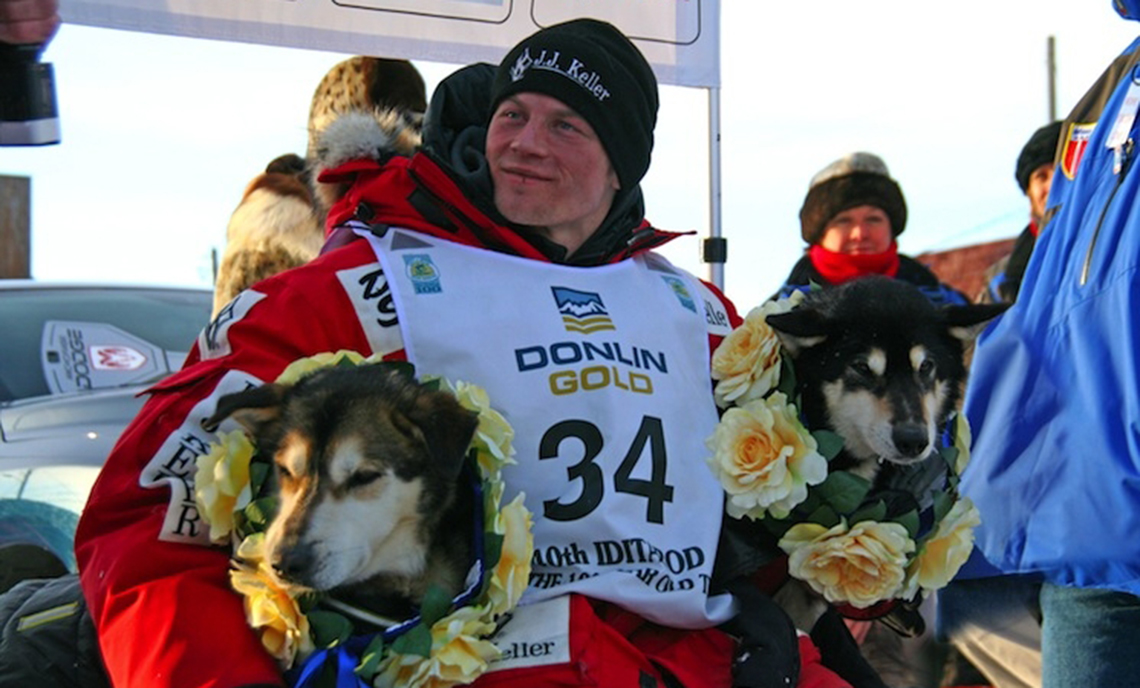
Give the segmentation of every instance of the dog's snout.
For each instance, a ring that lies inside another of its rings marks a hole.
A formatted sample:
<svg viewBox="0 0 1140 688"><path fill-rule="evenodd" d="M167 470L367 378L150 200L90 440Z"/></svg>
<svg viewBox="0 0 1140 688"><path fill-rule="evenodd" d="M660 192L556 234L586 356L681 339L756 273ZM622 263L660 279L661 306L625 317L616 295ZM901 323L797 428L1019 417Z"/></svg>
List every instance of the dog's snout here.
<svg viewBox="0 0 1140 688"><path fill-rule="evenodd" d="M304 585L314 562L314 555L310 547L294 547L277 552L271 563L275 573L281 580Z"/></svg>
<svg viewBox="0 0 1140 688"><path fill-rule="evenodd" d="M892 432L892 440L899 453L903 456L914 459L923 457L929 451L929 441L926 427L918 424L903 424L895 427Z"/></svg>

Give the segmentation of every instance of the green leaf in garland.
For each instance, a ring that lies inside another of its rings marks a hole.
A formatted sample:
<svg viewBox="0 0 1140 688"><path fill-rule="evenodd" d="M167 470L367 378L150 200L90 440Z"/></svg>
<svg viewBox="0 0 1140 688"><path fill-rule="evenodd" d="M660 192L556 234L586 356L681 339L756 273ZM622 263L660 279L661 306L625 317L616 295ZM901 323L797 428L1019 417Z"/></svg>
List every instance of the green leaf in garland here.
<svg viewBox="0 0 1140 688"><path fill-rule="evenodd" d="M450 612L452 605L452 598L441 586L433 584L428 587L421 605L420 614L423 624L429 627Z"/></svg>
<svg viewBox="0 0 1140 688"><path fill-rule="evenodd" d="M243 512L238 511L233 514L234 525L233 530L238 542L243 541L250 535L257 531L252 528Z"/></svg>
<svg viewBox="0 0 1140 688"><path fill-rule="evenodd" d="M840 523L840 516L833 508L825 505L816 510L807 518L807 522L815 523L829 529Z"/></svg>
<svg viewBox="0 0 1140 688"><path fill-rule="evenodd" d="M391 645L392 652L405 655L415 655L427 658L431 653L432 643L430 628L421 622L417 624L396 639Z"/></svg>
<svg viewBox="0 0 1140 688"><path fill-rule="evenodd" d="M848 520L848 525L854 525L861 522L868 521L881 521L886 517L887 511L887 506L883 500L876 500L876 501L861 508L851 514Z"/></svg>
<svg viewBox="0 0 1140 688"><path fill-rule="evenodd" d="M346 617L334 612L323 610L315 610L308 613L308 618L314 643L319 648L326 648L345 642L351 635L353 628L352 624Z"/></svg>
<svg viewBox="0 0 1140 688"><path fill-rule="evenodd" d="M951 473L954 473L960 451L954 446L947 446L940 448L939 452Z"/></svg>
<svg viewBox="0 0 1140 688"><path fill-rule="evenodd" d="M484 560L485 570L489 572L493 570L498 564L500 559L505 536L501 534L490 532L484 533Z"/></svg>
<svg viewBox="0 0 1140 688"><path fill-rule="evenodd" d="M933 493L933 507L934 525L940 523L952 507L955 501L953 495L946 492L938 491Z"/></svg>
<svg viewBox="0 0 1140 688"><path fill-rule="evenodd" d="M372 680L384 655L385 643L382 633L376 633L362 654L362 661L355 670L355 673L364 680L366 684L372 685Z"/></svg>
<svg viewBox="0 0 1140 688"><path fill-rule="evenodd" d="M907 529L908 535L912 540L916 540L920 524L919 515L917 510L910 510L894 520L902 525Z"/></svg>
<svg viewBox="0 0 1140 688"><path fill-rule="evenodd" d="M251 495L255 498L261 497L263 488L266 487L267 480L272 471L272 467L268 463L261 461L253 461L250 465L250 483Z"/></svg>
<svg viewBox="0 0 1140 688"><path fill-rule="evenodd" d="M838 455L843 448L844 442L843 438L838 434L828 430L816 430L811 433L812 437L816 440L818 451L827 461L830 461Z"/></svg>
<svg viewBox="0 0 1140 688"><path fill-rule="evenodd" d="M813 489L823 500L834 508L837 513L844 514L851 513L862 503L870 489L871 485L869 481L846 471L836 471L829 474L825 481Z"/></svg>
<svg viewBox="0 0 1140 688"><path fill-rule="evenodd" d="M275 497L264 497L251 502L242 511L248 521L250 526L258 532L266 530L272 518L277 506Z"/></svg>

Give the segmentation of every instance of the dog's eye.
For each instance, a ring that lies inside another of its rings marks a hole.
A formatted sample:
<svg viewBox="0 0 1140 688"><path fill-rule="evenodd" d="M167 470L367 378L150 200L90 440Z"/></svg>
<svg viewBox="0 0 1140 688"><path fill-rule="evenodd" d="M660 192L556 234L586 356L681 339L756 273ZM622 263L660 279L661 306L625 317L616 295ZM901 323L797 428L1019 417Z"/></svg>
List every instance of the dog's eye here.
<svg viewBox="0 0 1140 688"><path fill-rule="evenodd" d="M918 371L919 376L923 378L932 378L935 373L935 365L932 360L926 359L920 365Z"/></svg>
<svg viewBox="0 0 1140 688"><path fill-rule="evenodd" d="M869 364L865 361L859 360L851 364L851 370L855 373L860 376L869 378L875 376Z"/></svg>
<svg viewBox="0 0 1140 688"><path fill-rule="evenodd" d="M352 473L348 478L345 484L347 488L351 489L366 486L378 480L384 476L384 472L371 470L363 470Z"/></svg>

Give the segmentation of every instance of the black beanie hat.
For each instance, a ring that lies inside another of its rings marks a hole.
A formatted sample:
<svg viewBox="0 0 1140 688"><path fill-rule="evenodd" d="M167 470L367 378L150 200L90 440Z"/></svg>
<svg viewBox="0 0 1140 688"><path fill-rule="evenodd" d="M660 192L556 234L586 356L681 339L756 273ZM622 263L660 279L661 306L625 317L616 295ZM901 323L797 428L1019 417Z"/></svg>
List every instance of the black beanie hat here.
<svg viewBox="0 0 1140 688"><path fill-rule="evenodd" d="M891 178L885 162L877 156L867 152L855 152L832 163L815 175L812 179L800 213L802 235L807 244L814 245L820 241L827 223L840 212L861 205L871 205L882 209L890 219L892 234L895 238L904 231L907 218L907 207L899 185Z"/></svg>
<svg viewBox="0 0 1140 688"><path fill-rule="evenodd" d="M491 114L505 97L522 92L536 92L558 99L583 117L596 132L614 168L623 189L633 189L648 170L658 109L657 82L650 65L632 42L611 24L591 19L576 19L541 30L522 41L509 52L497 69L492 90Z"/></svg>
<svg viewBox="0 0 1140 688"><path fill-rule="evenodd" d="M1015 170L1015 177L1022 192L1027 193L1030 177L1034 171L1043 164L1053 164L1062 126L1062 121L1055 121L1036 130L1022 149L1018 157Z"/></svg>

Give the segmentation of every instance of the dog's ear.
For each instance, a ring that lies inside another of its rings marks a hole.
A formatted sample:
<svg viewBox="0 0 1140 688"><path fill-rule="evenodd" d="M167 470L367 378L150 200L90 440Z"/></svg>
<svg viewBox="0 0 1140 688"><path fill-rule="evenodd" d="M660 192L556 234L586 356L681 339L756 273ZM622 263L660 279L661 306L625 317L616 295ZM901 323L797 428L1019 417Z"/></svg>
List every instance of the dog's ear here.
<svg viewBox="0 0 1140 688"><path fill-rule="evenodd" d="M267 384L223 396L218 401L214 414L202 423L203 429L213 432L221 422L231 417L246 429L248 433L255 437L260 435L265 426L279 418L286 387L278 384Z"/></svg>
<svg viewBox="0 0 1140 688"><path fill-rule="evenodd" d="M427 392L419 395L410 409L406 409L406 416L422 435L437 466L451 479L457 478L478 424L478 414L462 407L454 397L444 392Z"/></svg>
<svg viewBox="0 0 1140 688"><path fill-rule="evenodd" d="M970 342L982 332L989 322L1007 310L1011 304L1005 303L995 303L991 304L977 304L958 306L947 306L942 309L946 320L949 333L964 342Z"/></svg>
<svg viewBox="0 0 1140 688"><path fill-rule="evenodd" d="M791 311L767 316L765 320L774 330L782 345L792 356L796 356L805 349L816 346L826 340L829 331L825 317L817 311L802 306Z"/></svg>

